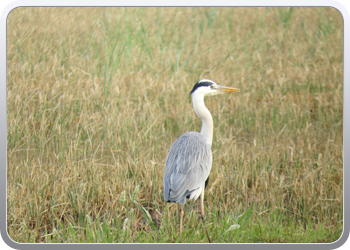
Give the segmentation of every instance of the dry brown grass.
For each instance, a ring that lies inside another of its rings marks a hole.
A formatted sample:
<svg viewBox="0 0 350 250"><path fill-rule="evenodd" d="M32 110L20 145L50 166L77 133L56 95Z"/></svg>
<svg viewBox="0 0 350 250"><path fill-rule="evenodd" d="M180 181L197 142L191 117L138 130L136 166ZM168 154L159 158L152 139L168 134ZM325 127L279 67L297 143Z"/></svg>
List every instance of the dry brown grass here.
<svg viewBox="0 0 350 250"><path fill-rule="evenodd" d="M115 226L133 211L135 224L131 223L131 233L125 241L136 241L143 215L129 198L124 203L119 200L122 192L132 194L136 186L140 185L137 201L153 214L156 209L165 214L166 205L162 200L162 182L164 163L169 147L177 137L189 130L199 131L201 123L193 111L188 94L194 83L201 78L209 78L220 84L241 88L241 94L206 99L206 104L213 115L215 129L212 149L214 160L205 204L212 214L207 218L214 224L234 221L233 217L252 209L249 225L277 223L273 218L276 213L284 214L279 224L287 228L293 225L317 229L320 225L332 235L324 240L328 243L340 237L342 228L343 184L342 125L343 102L343 25L340 13L331 8L295 8L288 19L289 8L17 8L10 13L8 20L7 54L8 164L7 180L8 232L12 239L19 242L70 242L74 240L62 237L60 223L65 227L83 225L87 214L95 221L98 217ZM284 241L261 236L250 241ZM163 216L160 227L167 231L166 220ZM217 242L228 242L221 238Z"/></svg>

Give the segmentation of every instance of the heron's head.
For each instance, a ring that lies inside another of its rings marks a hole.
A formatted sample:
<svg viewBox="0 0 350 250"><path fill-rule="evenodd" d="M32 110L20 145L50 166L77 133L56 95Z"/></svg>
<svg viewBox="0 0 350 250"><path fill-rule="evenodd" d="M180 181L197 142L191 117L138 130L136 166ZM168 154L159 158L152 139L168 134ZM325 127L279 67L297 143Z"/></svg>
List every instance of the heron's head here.
<svg viewBox="0 0 350 250"><path fill-rule="evenodd" d="M221 93L230 92L239 92L239 89L232 87L222 86L217 84L213 81L206 79L202 79L196 83L190 93L190 95L194 94L195 93L200 93L204 95L205 96L216 95Z"/></svg>

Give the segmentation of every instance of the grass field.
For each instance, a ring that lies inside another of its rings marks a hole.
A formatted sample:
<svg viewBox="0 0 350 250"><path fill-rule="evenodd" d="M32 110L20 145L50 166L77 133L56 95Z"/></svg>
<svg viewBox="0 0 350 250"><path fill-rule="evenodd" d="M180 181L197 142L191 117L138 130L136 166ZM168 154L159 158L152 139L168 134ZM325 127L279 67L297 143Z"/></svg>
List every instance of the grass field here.
<svg viewBox="0 0 350 250"><path fill-rule="evenodd" d="M202 78L208 78L220 84L240 88L240 93L206 98L206 104L214 119L213 164L205 199L207 227L214 243L271 242L334 242L342 235L343 227L343 22L341 14L333 8L300 7L296 8L25 8L14 9L8 16L7 37L7 223L9 236L16 242L154 242L167 243L180 242L207 243L196 202L186 203L183 234L179 234L177 206L163 202L162 183L165 158L172 143L186 131L200 131L201 122L194 113L189 93L195 83Z"/></svg>

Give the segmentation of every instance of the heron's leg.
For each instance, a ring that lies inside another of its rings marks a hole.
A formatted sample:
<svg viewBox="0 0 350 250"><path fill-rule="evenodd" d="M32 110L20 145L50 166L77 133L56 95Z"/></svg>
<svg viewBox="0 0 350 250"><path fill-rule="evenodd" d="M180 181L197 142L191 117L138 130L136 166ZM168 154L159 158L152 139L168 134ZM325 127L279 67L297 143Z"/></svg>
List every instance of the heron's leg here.
<svg viewBox="0 0 350 250"><path fill-rule="evenodd" d="M180 236L182 233L182 225L184 212L183 209L183 205L180 204Z"/></svg>
<svg viewBox="0 0 350 250"><path fill-rule="evenodd" d="M210 237L205 223L205 218L204 203L204 188L205 190L204 185L201 193L200 201L201 207L201 216L203 223L208 239L209 243L211 243Z"/></svg>

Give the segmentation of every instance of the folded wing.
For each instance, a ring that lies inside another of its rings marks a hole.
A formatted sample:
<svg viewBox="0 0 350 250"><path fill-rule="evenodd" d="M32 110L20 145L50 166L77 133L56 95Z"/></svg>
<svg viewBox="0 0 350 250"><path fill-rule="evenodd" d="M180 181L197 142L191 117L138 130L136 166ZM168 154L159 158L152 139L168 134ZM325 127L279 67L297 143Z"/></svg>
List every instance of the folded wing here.
<svg viewBox="0 0 350 250"><path fill-rule="evenodd" d="M187 197L197 199L203 186L209 175L212 164L212 154L210 146L199 132L187 132L177 139L170 148L166 161L163 181L164 187L164 200L168 202L179 202L184 205Z"/></svg>

